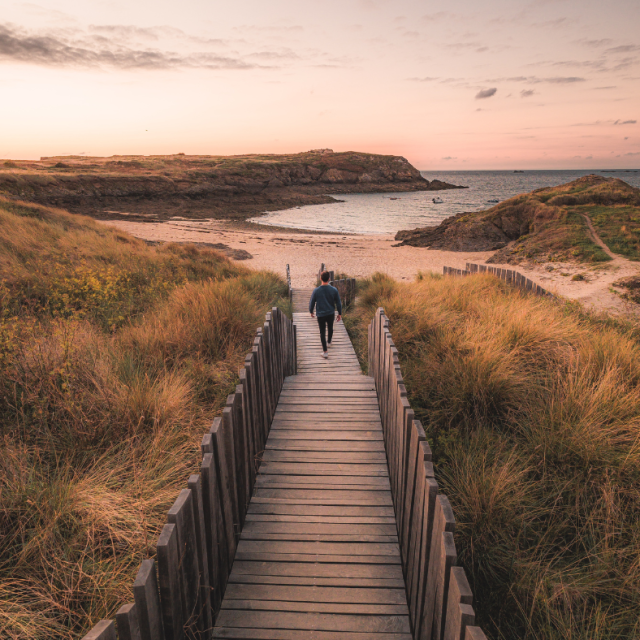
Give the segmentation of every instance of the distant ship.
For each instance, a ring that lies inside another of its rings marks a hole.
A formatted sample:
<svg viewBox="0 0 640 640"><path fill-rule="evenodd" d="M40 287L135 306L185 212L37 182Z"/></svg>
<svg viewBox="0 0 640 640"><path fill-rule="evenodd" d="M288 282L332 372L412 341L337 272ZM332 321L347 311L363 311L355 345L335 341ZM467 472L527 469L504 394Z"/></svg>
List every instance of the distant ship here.
<svg viewBox="0 0 640 640"><path fill-rule="evenodd" d="M524 171L522 170L515 170L512 172L517 173L524 173Z"/></svg>
<svg viewBox="0 0 640 640"><path fill-rule="evenodd" d="M433 203L438 204L443 203L443 200L439 197L435 197L437 198L433 198L432 201Z"/></svg>
<svg viewBox="0 0 640 640"><path fill-rule="evenodd" d="M499 203L499 200L497 199L492 199L487 201L489 203Z"/></svg>

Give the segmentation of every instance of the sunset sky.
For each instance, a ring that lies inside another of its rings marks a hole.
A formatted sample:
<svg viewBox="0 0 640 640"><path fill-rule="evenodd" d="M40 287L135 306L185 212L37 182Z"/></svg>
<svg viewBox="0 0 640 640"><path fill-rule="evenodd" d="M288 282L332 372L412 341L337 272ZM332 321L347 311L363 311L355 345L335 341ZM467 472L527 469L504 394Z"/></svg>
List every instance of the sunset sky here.
<svg viewBox="0 0 640 640"><path fill-rule="evenodd" d="M248 0L222 2L218 0L57 0L53 2L14 2L3 0L0 27L0 158L26 159L54 155L281 153L324 147L403 155L419 169L640 168L640 2L636 0L541 0L536 2L451 0L446 3L410 0Z"/></svg>

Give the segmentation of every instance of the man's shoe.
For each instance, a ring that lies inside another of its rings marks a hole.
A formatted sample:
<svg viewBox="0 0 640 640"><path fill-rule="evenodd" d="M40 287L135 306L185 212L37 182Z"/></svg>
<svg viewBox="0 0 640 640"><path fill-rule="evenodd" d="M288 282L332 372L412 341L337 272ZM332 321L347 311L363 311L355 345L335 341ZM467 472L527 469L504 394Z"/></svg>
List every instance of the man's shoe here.
<svg viewBox="0 0 640 640"><path fill-rule="evenodd" d="M322 355L325 359L328 358L328 353L325 351L323 351Z"/></svg>
<svg viewBox="0 0 640 640"><path fill-rule="evenodd" d="M330 348L332 343L330 342L328 342L328 347Z"/></svg>

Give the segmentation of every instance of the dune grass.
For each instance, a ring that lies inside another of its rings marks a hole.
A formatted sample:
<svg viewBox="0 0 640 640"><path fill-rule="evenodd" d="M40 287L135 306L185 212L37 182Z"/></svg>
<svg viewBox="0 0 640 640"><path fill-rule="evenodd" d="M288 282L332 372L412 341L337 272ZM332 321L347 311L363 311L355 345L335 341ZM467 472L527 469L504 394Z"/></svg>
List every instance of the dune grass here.
<svg viewBox="0 0 640 640"><path fill-rule="evenodd" d="M238 370L267 309L287 293L285 282L273 273L249 271L213 251L178 245L152 247L123 233L78 216L43 207L0 201L0 512L0 639L77 639L102 617L112 617L121 604L132 599L130 589L140 562L151 555L168 510L191 472L197 469L200 438L236 384Z"/></svg>
<svg viewBox="0 0 640 640"><path fill-rule="evenodd" d="M404 285L379 274L362 284L357 311L345 320L361 355L366 358L366 329L376 307L384 306L399 354L411 404L425 428L433 449L437 480L452 502L457 522L456 541L460 563L465 567L474 591L477 619L490 639L585 640L636 638L640 633L640 329L609 318L586 314L578 307L524 294L485 274L463 278L423 277Z"/></svg>

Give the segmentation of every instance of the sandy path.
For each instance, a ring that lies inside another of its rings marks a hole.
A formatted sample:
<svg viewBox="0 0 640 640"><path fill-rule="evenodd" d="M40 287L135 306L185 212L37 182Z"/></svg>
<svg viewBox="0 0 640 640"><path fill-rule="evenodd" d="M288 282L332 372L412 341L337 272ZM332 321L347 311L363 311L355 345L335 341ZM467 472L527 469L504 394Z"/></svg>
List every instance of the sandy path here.
<svg viewBox="0 0 640 640"><path fill-rule="evenodd" d="M184 220L175 218L167 222L138 222L123 220L105 222L142 239L157 241L222 243L234 249L244 249L254 257L244 262L250 267L270 269L284 276L287 262L291 268L292 282L295 287L312 286L321 263L325 263L328 268L357 277L366 277L380 270L399 280L413 280L419 271L442 273L442 266L464 269L466 262L484 263L494 252L451 252L405 246L397 247L392 235L350 235L323 233L314 234L278 229L264 225L237 224L219 220ZM620 277L640 273L640 263L634 263L615 255L613 261L597 267L587 267L570 263L548 265L518 266L519 271L551 292L580 301L588 306L620 312L634 312L637 306L626 303L611 291L611 284ZM574 281L570 278L577 273L583 274L586 280ZM512 269L510 265L496 265Z"/></svg>

